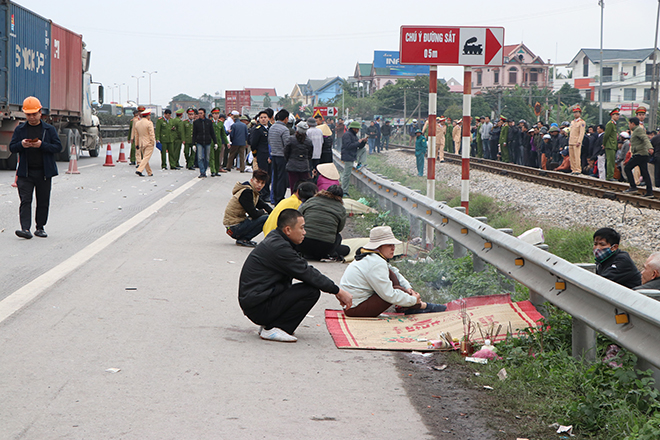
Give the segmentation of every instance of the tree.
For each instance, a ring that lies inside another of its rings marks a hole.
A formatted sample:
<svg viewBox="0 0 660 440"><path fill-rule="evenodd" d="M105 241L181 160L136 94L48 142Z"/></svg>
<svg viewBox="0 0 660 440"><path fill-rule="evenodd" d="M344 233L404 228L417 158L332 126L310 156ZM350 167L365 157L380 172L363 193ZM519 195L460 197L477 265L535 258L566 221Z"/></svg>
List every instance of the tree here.
<svg viewBox="0 0 660 440"><path fill-rule="evenodd" d="M560 89L557 93L559 96L562 103L569 106L577 104L582 102L583 98L579 91L571 86L567 83L564 83Z"/></svg>
<svg viewBox="0 0 660 440"><path fill-rule="evenodd" d="M193 101L197 100L197 99L190 96L182 93L175 96L170 100L173 101Z"/></svg>

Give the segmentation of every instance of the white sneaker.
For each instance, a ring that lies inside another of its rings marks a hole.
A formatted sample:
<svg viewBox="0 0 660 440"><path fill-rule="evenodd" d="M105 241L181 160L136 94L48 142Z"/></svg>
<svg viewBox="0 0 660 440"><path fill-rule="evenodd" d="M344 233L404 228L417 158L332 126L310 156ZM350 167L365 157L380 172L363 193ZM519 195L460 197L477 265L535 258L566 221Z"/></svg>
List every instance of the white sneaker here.
<svg viewBox="0 0 660 440"><path fill-rule="evenodd" d="M297 342L297 337L290 335L284 331L275 327L269 330L263 329L260 333L260 337L265 340L275 341L280 342Z"/></svg>

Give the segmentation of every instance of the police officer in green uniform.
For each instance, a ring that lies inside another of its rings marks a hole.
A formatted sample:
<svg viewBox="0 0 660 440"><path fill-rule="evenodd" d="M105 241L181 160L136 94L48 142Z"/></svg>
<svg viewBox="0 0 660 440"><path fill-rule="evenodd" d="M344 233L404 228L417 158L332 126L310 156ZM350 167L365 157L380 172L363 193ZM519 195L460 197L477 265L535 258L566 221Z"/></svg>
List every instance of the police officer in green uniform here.
<svg viewBox="0 0 660 440"><path fill-rule="evenodd" d="M445 151L452 153L454 153L453 136L452 123L451 118L447 118L446 121L446 127L447 127L445 135Z"/></svg>
<svg viewBox="0 0 660 440"><path fill-rule="evenodd" d="M135 121L136 123L139 119L139 115L140 111L135 109L133 112L133 117L129 123L128 138L127 139L131 146L130 151L130 165L136 165L136 144L133 138L133 126Z"/></svg>
<svg viewBox="0 0 660 440"><path fill-rule="evenodd" d="M184 156L186 162L186 166L188 170L194 170L196 161L195 158L196 156L195 149L192 142L193 122L196 118L196 112L193 108L189 108L186 113L189 118L182 121L183 131Z"/></svg>
<svg viewBox="0 0 660 440"><path fill-rule="evenodd" d="M509 131L509 127L507 119L503 116L499 117L503 122L500 134L499 141L501 153L501 160L504 162L509 162L509 150L507 144L508 135Z"/></svg>
<svg viewBox="0 0 660 440"><path fill-rule="evenodd" d="M170 154L170 169L177 169L173 165L172 156L173 140L174 136L172 128L175 128L171 121L171 110L166 109L163 116L158 119L156 124L155 135L156 141L161 143L161 169L167 169L167 155Z"/></svg>
<svg viewBox="0 0 660 440"><path fill-rule="evenodd" d="M183 122L182 118L184 111L183 109L178 109L175 113L175 117L170 120L175 129L173 132L173 152L170 157L170 165L172 165L172 161L176 169L181 169L179 158L180 160L181 147L183 139Z"/></svg>
<svg viewBox="0 0 660 440"><path fill-rule="evenodd" d="M475 128L476 130L476 137L477 153L477 157L482 158L483 158L483 144L481 134L481 128L484 122L485 117L479 117Z"/></svg>
<svg viewBox="0 0 660 440"><path fill-rule="evenodd" d="M618 149L618 145L617 142L619 133L617 127L617 122L620 117L620 112L617 107L610 112L611 120L606 125L602 140L606 156L606 177L608 181L615 181L614 176L615 163L616 153ZM660 166L657 162L655 166Z"/></svg>
<svg viewBox="0 0 660 440"><path fill-rule="evenodd" d="M229 141L225 129L224 124L226 117L224 114L220 114L220 110L216 107L211 111L213 126L218 144L212 145L211 150L209 165L212 177L218 176L220 172L228 172L222 166L221 160L223 151L228 148Z"/></svg>

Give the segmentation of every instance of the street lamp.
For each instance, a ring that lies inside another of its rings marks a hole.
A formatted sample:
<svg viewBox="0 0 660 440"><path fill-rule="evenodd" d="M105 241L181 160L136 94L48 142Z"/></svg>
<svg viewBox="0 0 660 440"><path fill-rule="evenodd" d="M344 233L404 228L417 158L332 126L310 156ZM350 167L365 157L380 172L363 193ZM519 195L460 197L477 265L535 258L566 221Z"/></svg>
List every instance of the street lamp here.
<svg viewBox="0 0 660 440"><path fill-rule="evenodd" d="M145 71L142 72L145 73L149 75L149 104L152 104L151 95L151 75L159 72L155 71L151 72Z"/></svg>
<svg viewBox="0 0 660 440"><path fill-rule="evenodd" d="M112 93L112 102L116 102L115 99L114 90L118 87L116 82L111 86L110 86Z"/></svg>
<svg viewBox="0 0 660 440"><path fill-rule="evenodd" d="M119 85L119 104L122 104L121 91L121 86L125 86L127 84L123 83Z"/></svg>
<svg viewBox="0 0 660 440"><path fill-rule="evenodd" d="M137 94L136 103L139 107L139 79L144 78L144 76L132 76L132 78L135 78L137 83Z"/></svg>

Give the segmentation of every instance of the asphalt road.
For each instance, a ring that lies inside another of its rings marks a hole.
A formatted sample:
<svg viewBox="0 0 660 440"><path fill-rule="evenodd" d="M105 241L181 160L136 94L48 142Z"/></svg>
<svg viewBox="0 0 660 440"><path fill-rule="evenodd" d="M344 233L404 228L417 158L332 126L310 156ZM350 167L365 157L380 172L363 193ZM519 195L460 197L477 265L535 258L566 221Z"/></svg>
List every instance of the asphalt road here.
<svg viewBox="0 0 660 440"><path fill-rule="evenodd" d="M65 176L66 164L61 164L61 174L54 182L47 239L22 240L16 237L18 201L16 190L10 187L14 173L0 170L0 244L2 251L0 302L0 439L296 439L431 438L405 392L391 353L336 349L324 325L323 309L339 307L335 298L325 293L295 334L300 340L292 345L259 340L256 326L243 316L237 302L238 273L250 249L236 247L222 227L222 216L234 182L250 176L234 172L218 178L197 179L193 171L159 171L160 158L153 158L154 178L138 178L126 163L103 168L104 156L79 159L80 175ZM345 267L336 263L316 265L337 282Z"/></svg>

